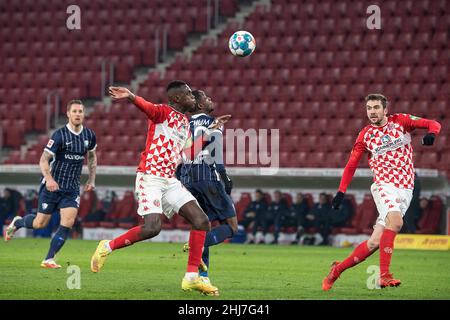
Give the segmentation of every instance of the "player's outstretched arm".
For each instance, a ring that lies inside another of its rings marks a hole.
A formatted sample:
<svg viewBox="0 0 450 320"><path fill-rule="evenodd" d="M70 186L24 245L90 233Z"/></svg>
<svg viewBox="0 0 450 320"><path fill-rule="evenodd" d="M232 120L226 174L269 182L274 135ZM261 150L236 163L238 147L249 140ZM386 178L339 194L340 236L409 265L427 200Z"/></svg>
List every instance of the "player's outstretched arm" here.
<svg viewBox="0 0 450 320"><path fill-rule="evenodd" d="M51 172L49 162L53 157L53 155L46 151L44 151L41 156L39 164L41 171L46 182L46 187L48 191L52 192L56 191L60 188L59 187L58 183L54 180L51 174Z"/></svg>
<svg viewBox="0 0 450 320"><path fill-rule="evenodd" d="M158 122L163 121L164 112L156 105L148 101L141 97L137 96L125 87L109 87L109 93L112 99L116 101L122 99L126 99L131 102L136 106L143 112L148 116L148 118L154 122Z"/></svg>
<svg viewBox="0 0 450 320"><path fill-rule="evenodd" d="M417 128L427 129L428 131L426 135L422 138L422 144L430 146L434 144L434 141L437 135L440 133L441 127L440 123L434 120L423 118L416 117L411 115L403 114L399 114L398 116L401 121L408 131L411 131Z"/></svg>
<svg viewBox="0 0 450 320"><path fill-rule="evenodd" d="M85 193L86 192L94 190L95 186L96 171L97 163L97 158L95 150L91 150L93 151L88 151L88 160L87 158L88 165L88 169L89 175L88 180L84 188Z"/></svg>
<svg viewBox="0 0 450 320"><path fill-rule="evenodd" d="M362 156L365 151L365 147L363 143L364 131L361 131L355 143L353 148L349 159L345 167L341 180L338 191L332 201L332 208L336 210L339 209L344 199L345 193L347 188L351 181L358 166L360 160Z"/></svg>
<svg viewBox="0 0 450 320"><path fill-rule="evenodd" d="M135 98L135 95L128 89L124 87L109 87L109 94L113 100L116 100L127 99L132 102L134 102Z"/></svg>

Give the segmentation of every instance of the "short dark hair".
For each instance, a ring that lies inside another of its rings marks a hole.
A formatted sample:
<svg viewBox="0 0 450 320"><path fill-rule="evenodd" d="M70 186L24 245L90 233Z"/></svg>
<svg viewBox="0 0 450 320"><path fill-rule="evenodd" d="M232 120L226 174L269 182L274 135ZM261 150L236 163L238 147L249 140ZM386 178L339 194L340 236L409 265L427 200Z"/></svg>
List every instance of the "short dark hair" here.
<svg viewBox="0 0 450 320"><path fill-rule="evenodd" d="M173 89L177 89L183 86L187 85L186 82L179 80L175 80L171 82L170 82L167 87L166 92L168 92Z"/></svg>
<svg viewBox="0 0 450 320"><path fill-rule="evenodd" d="M258 189L254 192L259 193L263 195L264 195L264 192L260 189Z"/></svg>
<svg viewBox="0 0 450 320"><path fill-rule="evenodd" d="M72 100L68 102L67 107L67 111L70 111L71 110L71 106L75 104L79 104L83 106L84 108L84 106L81 100Z"/></svg>
<svg viewBox="0 0 450 320"><path fill-rule="evenodd" d="M201 90L195 90L193 91L192 92L192 93L194 96L196 100L196 101L200 100L201 96Z"/></svg>
<svg viewBox="0 0 450 320"><path fill-rule="evenodd" d="M388 104L388 100L387 99L384 95L377 93L373 93L371 94L370 94L365 97L365 101L366 103L371 100L377 100L381 101L383 108L386 108Z"/></svg>

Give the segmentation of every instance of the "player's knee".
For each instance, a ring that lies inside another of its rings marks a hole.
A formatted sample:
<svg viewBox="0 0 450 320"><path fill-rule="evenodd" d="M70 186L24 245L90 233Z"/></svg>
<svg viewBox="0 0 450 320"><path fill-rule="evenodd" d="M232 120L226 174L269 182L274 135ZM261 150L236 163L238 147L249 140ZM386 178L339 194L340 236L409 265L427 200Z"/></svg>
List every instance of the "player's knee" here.
<svg viewBox="0 0 450 320"><path fill-rule="evenodd" d="M68 218L61 220L61 225L63 225L65 227L72 228L75 223L75 218L71 218L67 219Z"/></svg>
<svg viewBox="0 0 450 320"><path fill-rule="evenodd" d="M161 225L143 225L141 229L141 236L143 239L147 239L155 237L160 233L161 229Z"/></svg>
<svg viewBox="0 0 450 320"><path fill-rule="evenodd" d="M379 239L369 239L367 243L368 248L372 251L373 250L377 249L379 246Z"/></svg>
<svg viewBox="0 0 450 320"><path fill-rule="evenodd" d="M205 214L201 215L193 220L192 226L194 230L200 230L209 231L210 229L210 223L206 215Z"/></svg>
<svg viewBox="0 0 450 320"><path fill-rule="evenodd" d="M46 227L47 226L47 222L46 221L38 220L35 219L33 222L33 229L41 229Z"/></svg>

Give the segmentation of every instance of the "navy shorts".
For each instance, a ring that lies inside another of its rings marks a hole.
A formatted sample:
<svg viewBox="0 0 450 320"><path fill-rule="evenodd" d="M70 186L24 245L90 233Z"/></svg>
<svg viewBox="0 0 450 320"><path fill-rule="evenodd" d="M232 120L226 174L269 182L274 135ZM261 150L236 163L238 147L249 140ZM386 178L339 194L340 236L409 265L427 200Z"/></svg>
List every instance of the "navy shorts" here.
<svg viewBox="0 0 450 320"><path fill-rule="evenodd" d="M39 193L39 197L38 212L46 214L52 214L56 210L63 208L79 208L80 197L78 190L60 190L53 192L48 191L42 183Z"/></svg>
<svg viewBox="0 0 450 320"><path fill-rule="evenodd" d="M210 221L214 221L216 220L223 221L229 218L235 217L236 213L233 202L228 194L226 194L224 187L220 181L202 181L186 184L185 186L197 200L203 210L207 215Z"/></svg>

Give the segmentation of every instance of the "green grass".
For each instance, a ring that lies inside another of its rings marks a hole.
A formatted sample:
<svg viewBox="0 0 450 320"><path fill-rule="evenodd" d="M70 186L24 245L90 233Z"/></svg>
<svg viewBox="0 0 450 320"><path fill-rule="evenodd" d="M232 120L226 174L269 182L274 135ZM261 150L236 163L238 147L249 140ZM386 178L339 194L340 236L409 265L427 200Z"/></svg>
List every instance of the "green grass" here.
<svg viewBox="0 0 450 320"><path fill-rule="evenodd" d="M90 258L98 242L75 240L68 241L59 256L58 261L64 268L56 270L41 269L39 265L48 248L49 239L14 239L9 243L0 242L0 299L189 299L202 299L206 300L229 299L386 299L450 299L450 252L396 250L393 259L392 272L403 281L402 287L379 290L367 290L366 282L369 275L366 271L369 265L378 265L378 254L374 255L362 264L346 272L336 283L334 288L329 292L322 292L321 281L328 272L330 263L336 259L344 259L351 250L327 247L314 247L222 244L211 248L211 260L210 277L214 284L219 287L221 294L219 298L201 296L196 292L183 293L180 288L188 254L182 253L182 244L155 243L142 243L114 252L108 259L102 271L97 274L91 273L89 267ZM68 277L67 268L68 264L80 266L81 272L81 290L69 290L66 284Z"/></svg>

